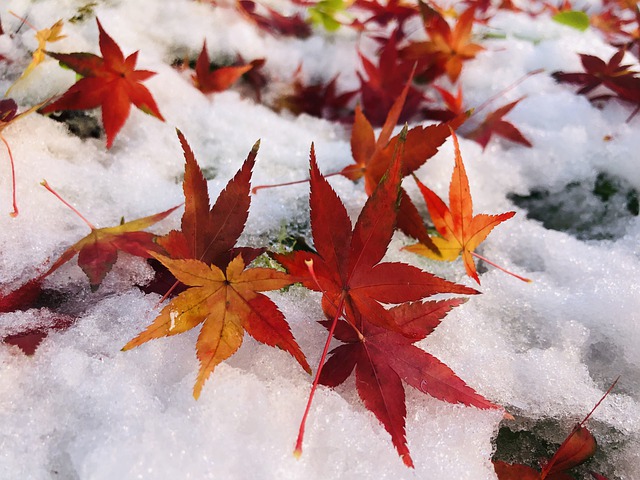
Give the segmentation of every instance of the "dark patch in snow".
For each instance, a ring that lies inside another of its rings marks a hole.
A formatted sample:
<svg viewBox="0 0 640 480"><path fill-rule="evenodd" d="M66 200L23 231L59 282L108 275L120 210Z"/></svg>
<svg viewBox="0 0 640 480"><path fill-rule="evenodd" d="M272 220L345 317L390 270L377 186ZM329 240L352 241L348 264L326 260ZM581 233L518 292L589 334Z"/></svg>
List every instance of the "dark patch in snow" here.
<svg viewBox="0 0 640 480"><path fill-rule="evenodd" d="M582 240L595 240L614 239L623 236L628 219L639 214L639 194L626 180L603 173L599 173L594 181L571 182L559 191L551 191L547 189L534 189L527 195L509 194L508 197L519 207L527 210L527 218L541 221L545 228L569 233Z"/></svg>

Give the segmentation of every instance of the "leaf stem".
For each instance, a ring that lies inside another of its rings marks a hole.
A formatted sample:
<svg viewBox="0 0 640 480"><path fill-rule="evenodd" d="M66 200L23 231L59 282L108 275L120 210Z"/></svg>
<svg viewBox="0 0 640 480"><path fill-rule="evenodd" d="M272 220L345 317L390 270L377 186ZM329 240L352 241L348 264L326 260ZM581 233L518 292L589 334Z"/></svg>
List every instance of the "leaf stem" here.
<svg viewBox="0 0 640 480"><path fill-rule="evenodd" d="M477 253L472 251L471 254L472 255L479 259L512 276L520 280L528 283L532 283L532 280L509 271L502 267L491 261L485 257Z"/></svg>
<svg viewBox="0 0 640 480"><path fill-rule="evenodd" d="M516 81L495 94L490 97L477 107L473 108L473 115L485 108L491 103L498 98L502 96L507 92L511 90L523 82L530 77L538 74L544 72L543 67L538 69L534 70L527 73Z"/></svg>
<svg viewBox="0 0 640 480"><path fill-rule="evenodd" d="M295 458L300 458L302 451L302 446L306 422L315 392L317 388L322 370L338 320L343 309L345 296L341 295L339 303L337 307L336 313L332 322L319 363L300 425L295 447L294 454ZM305 262L310 273L315 282L320 286L313 267L313 260L307 260ZM325 295L324 290L322 295Z"/></svg>
<svg viewBox="0 0 640 480"><path fill-rule="evenodd" d="M88 225L91 230L96 230L96 227L92 224L74 207L68 202L64 199L49 185L46 180L42 180L41 185L43 186L51 193L75 213Z"/></svg>
<svg viewBox="0 0 640 480"><path fill-rule="evenodd" d="M7 149L10 161L11 170L12 192L12 206L13 210L10 214L11 217L17 217L19 212L18 210L16 196L16 184L15 165L14 160L11 149L7 141L4 136L0 133L0 138L5 145Z"/></svg>
<svg viewBox="0 0 640 480"><path fill-rule="evenodd" d="M284 186L294 185L297 184L307 183L311 180L307 178L308 179L287 182L275 184L265 185L260 185L252 188L251 191L252 194L256 194L259 190ZM342 172L335 172L324 175L325 179L327 177L336 176L342 174Z"/></svg>

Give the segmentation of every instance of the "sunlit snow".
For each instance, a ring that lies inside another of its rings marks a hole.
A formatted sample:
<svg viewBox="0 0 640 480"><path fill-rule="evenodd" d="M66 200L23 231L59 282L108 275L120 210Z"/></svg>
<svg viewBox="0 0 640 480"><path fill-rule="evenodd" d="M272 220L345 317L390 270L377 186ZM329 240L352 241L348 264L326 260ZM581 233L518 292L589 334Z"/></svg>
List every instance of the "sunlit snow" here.
<svg viewBox="0 0 640 480"><path fill-rule="evenodd" d="M395 479L495 479L491 460L503 413L447 404L407 388L407 438L416 469L405 468L386 431L358 399L353 380L335 390L320 388L314 400L301 459L291 453L312 380L287 353L259 344L247 335L239 352L219 366L196 402L191 395L198 367L194 346L198 331L150 342L125 353L120 349L156 317L159 295L146 295L130 285L148 282L153 272L142 260L123 255L97 292L91 294L85 274L72 261L49 278L46 286L67 293L70 313L78 318L70 329L51 333L30 358L14 346L0 344L0 479ZM508 117L535 146L531 149L493 139L484 152L476 143L460 138L476 214L517 210L517 216L497 228L480 249L484 256L534 281L529 285L488 266L481 269L481 293L453 311L420 346L446 363L473 388L517 417L518 428L529 428L540 422L562 427L541 435L558 444L620 374L618 386L594 414L590 426L599 443L598 472L614 479L640 479L640 219L618 206L619 219L583 234L548 229L514 200L537 190L575 201L566 208L589 223L594 184L602 173L622 182L627 191L640 190L640 117L624 123L632 109L612 101L601 110L548 76L554 70L577 71L580 52L610 57L614 51L595 30L580 32L543 18L499 12L485 28L508 38L483 41L487 49L465 65L460 78L470 106L479 104L534 69L546 69L506 93L493 107L525 97ZM140 49L138 68L158 72L146 82L167 121L163 123L135 109L108 152L103 139L79 140L62 124L35 113L4 130L16 160L20 216L10 219L11 191L8 157L0 150L0 281L4 292L21 285L88 232L85 225L39 184L43 178L99 228L159 212L183 202L181 182L184 161L174 128L182 129L203 169L208 170L210 195L214 199L238 168L257 139L261 139L253 185L306 178L311 141L323 172L336 172L351 162L348 127L307 116L276 113L233 90L207 97L193 87L188 75L170 67L174 60L199 53L205 37L212 57L240 54L247 60L266 57L266 70L275 82L287 83L302 61L304 78L327 81L339 72L342 89L357 87L358 50L372 56L376 45L346 28L332 35L319 30L307 40L266 35L244 20L227 1L216 7L191 0L102 0L93 11L126 55ZM0 4L2 26L15 37L0 36L0 54L14 61L0 66L0 91L4 93L28 63L36 43L33 33L10 10L42 29L63 18L66 38L47 47L57 52L98 51L95 17L69 23L85 0L6 0ZM249 221L240 243L264 246L284 228L308 227L308 185L263 190L253 197ZM293 286L288 292L268 292L285 315L310 364L316 366L327 332L314 321L321 319L320 295ZM23 108L65 91L74 81L74 74L49 58L11 92ZM460 262L437 263L400 250L412 240L396 233L387 258L404 261L473 287ZM453 166L453 148L450 141L417 174L445 199ZM1 336L53 321L51 311L41 309L0 315ZM330 179L354 220L366 198L363 187L339 176ZM174 213L153 231L179 228L180 213ZM425 210L410 177L404 185ZM419 23L409 29L420 35ZM584 189L577 196L572 184Z"/></svg>

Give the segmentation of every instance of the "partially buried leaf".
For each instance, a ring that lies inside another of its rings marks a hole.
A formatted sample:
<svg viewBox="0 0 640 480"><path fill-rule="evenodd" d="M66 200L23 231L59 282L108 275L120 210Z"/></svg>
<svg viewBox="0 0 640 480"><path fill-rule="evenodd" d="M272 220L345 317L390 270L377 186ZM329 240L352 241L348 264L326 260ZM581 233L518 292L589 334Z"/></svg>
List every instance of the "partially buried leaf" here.
<svg viewBox="0 0 640 480"><path fill-rule="evenodd" d="M251 0L236 0L238 11L244 15L257 26L264 31L277 35L294 36L300 38L307 38L311 33L311 26L298 14L287 16L281 14L275 10L263 4L263 2L258 3ZM259 9L265 10L265 14L258 13Z"/></svg>
<svg viewBox="0 0 640 480"><path fill-rule="evenodd" d="M540 480L540 473L534 469L525 465L515 464L511 464L501 461L493 461L494 469L499 480Z"/></svg>
<svg viewBox="0 0 640 480"><path fill-rule="evenodd" d="M531 142L511 123L502 118L511 111L522 99L522 98L501 107L486 116L482 123L474 130L466 135L466 137L479 143L485 149L493 135L497 135L507 139L515 143L518 143L527 147L532 147Z"/></svg>
<svg viewBox="0 0 640 480"><path fill-rule="evenodd" d="M42 276L47 276L78 254L78 263L89 279L92 290L96 290L117 259L118 251L123 251L132 255L144 258L151 258L150 252L160 252L162 248L154 241L155 235L149 232L141 231L165 218L178 207L174 207L165 211L146 217L124 223L113 227L97 228L92 228L89 234L68 248L52 266Z"/></svg>
<svg viewBox="0 0 640 480"><path fill-rule="evenodd" d="M196 63L195 75L191 76L196 87L202 92L206 94L210 93L221 92L227 89L234 83L241 78L242 75L246 73L254 67L253 63L235 66L226 66L215 69L211 69L211 64L207 49L206 40Z"/></svg>

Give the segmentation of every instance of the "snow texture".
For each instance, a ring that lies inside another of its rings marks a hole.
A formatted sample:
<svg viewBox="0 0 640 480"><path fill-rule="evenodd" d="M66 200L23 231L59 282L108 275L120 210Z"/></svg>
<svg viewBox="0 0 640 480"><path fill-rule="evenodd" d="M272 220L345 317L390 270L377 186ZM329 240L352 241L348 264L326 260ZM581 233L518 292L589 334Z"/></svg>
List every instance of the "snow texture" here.
<svg viewBox="0 0 640 480"><path fill-rule="evenodd" d="M453 479L495 479L491 462L502 413L443 403L414 391L407 392L407 436L416 471L404 467L386 432L356 397L352 382L335 390L320 388L313 404L302 457L296 461L291 452L312 379L285 353L246 338L240 352L218 367L196 403L191 394L197 368L194 346L197 331L151 342L125 353L119 350L154 318L159 297L132 289L130 284L148 282L152 273L143 261L123 255L98 291L90 294L86 278L73 261L47 280L47 287L64 292L77 320L70 329L50 334L31 358L13 346L0 344L0 479ZM568 204L565 221L592 212L594 183L601 174L623 182L629 192L640 190L640 118L624 123L631 109L613 102L599 110L568 86L555 84L548 72L579 69L578 52L609 57L613 51L595 31L579 32L545 19L500 12L486 28L508 37L485 42L488 48L463 69L461 81L469 103L477 105L534 69L546 69L507 93L504 102L527 96L508 117L536 147L529 149L494 139L484 151L474 142L460 139L476 212L518 211L515 218L498 227L481 247L482 255L534 281L528 285L487 266L481 276L483 292L452 312L420 346L445 362L474 389L528 423L555 418L564 429L553 438L557 442L589 411L615 377L622 376L617 388L595 413L590 425L606 458L600 471L615 479L640 479L640 220L620 204L609 229L579 236L571 229L547 229L544 219L527 218L531 191L542 191ZM205 37L212 56L267 57L266 70L275 81L288 82L302 61L305 78L328 80L338 72L342 89L357 86L357 44L368 56L376 46L346 29L330 35L318 30L306 41L263 34L222 1L217 7L191 0L101 0L81 22L68 22L87 2L76 0L5 0L0 7L5 36L0 37L0 54L13 61L0 65L0 91L5 91L25 67L36 44L33 33L10 10L42 29L63 18L66 38L47 47L57 52L98 51L95 14L126 55L140 49L138 68L158 72L147 83L167 121L163 122L134 109L110 151L105 151L104 138L80 140L59 123L36 113L4 130L16 160L20 216L10 219L10 178L6 153L0 152L0 281L5 292L23 283L88 231L76 217L38 184L44 178L98 227L159 212L182 202L181 178L184 162L174 128L181 128L209 176L210 195L214 198L237 169L255 141L262 139L253 185L306 178L310 143L315 142L319 165L329 173L350 163L349 128L323 120L273 111L231 90L207 98L193 87L187 75L170 67L173 60L199 52ZM263 245L286 225L308 227L308 185L266 190L254 196L243 242ZM293 286L287 293L271 292L312 365L316 365L326 332L314 322L321 317L318 295ZM75 77L49 58L11 92L20 105L29 106L67 89ZM397 233L387 255L471 286L460 263L437 263L399 250L411 240ZM446 195L453 164L453 149L450 142L416 174L441 195ZM0 334L53 322L48 309L2 314ZM366 197L362 185L335 176L330 180L355 219ZM179 213L173 214L155 230L164 232L179 225ZM415 187L407 178L406 187L420 204ZM574 183L583 187L578 197L569 190Z"/></svg>

